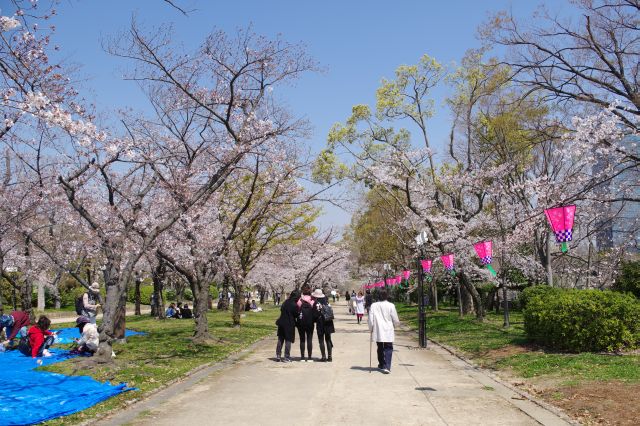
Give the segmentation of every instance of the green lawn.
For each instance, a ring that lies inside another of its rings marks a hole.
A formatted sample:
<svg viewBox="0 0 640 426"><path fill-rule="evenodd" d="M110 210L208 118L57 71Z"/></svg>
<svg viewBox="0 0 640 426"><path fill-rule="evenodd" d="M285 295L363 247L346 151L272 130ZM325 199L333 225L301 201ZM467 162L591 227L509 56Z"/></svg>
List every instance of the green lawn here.
<svg viewBox="0 0 640 426"><path fill-rule="evenodd" d="M503 329L503 314L488 313L485 323L478 323L471 314L459 319L456 308L445 308L436 313L428 310L427 325L427 335L431 339L459 350L479 364L485 367L499 369L510 369L516 374L524 378L541 377L550 377L559 378L563 384L572 384L590 381L608 381L613 380L634 383L640 382L640 355L629 354L621 356L589 353L573 354L546 352L542 349L528 345L524 331L522 313L513 311L510 316L511 328ZM400 318L411 328L417 329L417 307L398 303L397 308Z"/></svg>
<svg viewBox="0 0 640 426"><path fill-rule="evenodd" d="M194 345L189 339L193 333L194 322L189 320L172 320L158 321L146 315L139 317L127 317L127 328L148 333L144 336L133 336L127 339L129 343L113 347L117 356L113 365L93 367L89 370L78 370L79 360L75 359L43 368L45 370L66 374L89 375L100 381L108 380L113 383L126 382L130 387L138 387L140 391L128 392L115 397L82 412L48 422L51 425L73 424L93 418L95 414L123 406L126 401L137 398L167 382L182 376L200 365L221 361L231 354L239 351L262 338L275 332L275 320L279 314L279 309L268 306L263 312L257 313L247 312L240 328L232 328L231 312L213 312L209 314L210 331L220 342L209 345Z"/></svg>

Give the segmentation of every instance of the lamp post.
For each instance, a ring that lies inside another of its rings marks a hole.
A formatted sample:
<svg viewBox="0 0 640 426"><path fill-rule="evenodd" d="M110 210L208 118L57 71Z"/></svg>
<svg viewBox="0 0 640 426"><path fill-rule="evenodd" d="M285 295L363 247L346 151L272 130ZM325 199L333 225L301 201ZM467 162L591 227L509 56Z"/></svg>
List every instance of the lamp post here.
<svg viewBox="0 0 640 426"><path fill-rule="evenodd" d="M426 319L424 293L424 282L422 266L420 261L423 254L423 247L427 240L427 235L426 231L422 231L415 239L418 250L418 255L416 260L416 264L418 273L419 291L419 311L418 315L419 331L419 344L421 348L427 348Z"/></svg>

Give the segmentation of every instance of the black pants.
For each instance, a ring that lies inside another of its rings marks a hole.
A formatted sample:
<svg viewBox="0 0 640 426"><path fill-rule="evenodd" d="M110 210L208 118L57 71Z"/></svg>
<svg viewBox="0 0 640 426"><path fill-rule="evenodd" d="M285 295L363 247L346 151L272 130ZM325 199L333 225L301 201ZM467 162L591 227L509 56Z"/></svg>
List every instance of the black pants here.
<svg viewBox="0 0 640 426"><path fill-rule="evenodd" d="M378 364L378 368L383 368L389 370L391 369L391 365L393 348L393 342L377 342L377 350Z"/></svg>
<svg viewBox="0 0 640 426"><path fill-rule="evenodd" d="M300 347L301 357L304 358L305 356L305 341L307 348L307 357L311 358L312 352L312 341L314 328L305 328L299 327L298 329L300 341Z"/></svg>
<svg viewBox="0 0 640 426"><path fill-rule="evenodd" d="M325 358L325 341L326 343L326 348L328 352L328 356L331 357L332 355L332 348L333 346L331 338L331 333L318 333L318 337L320 350L321 352L322 358Z"/></svg>
<svg viewBox="0 0 640 426"><path fill-rule="evenodd" d="M38 357L42 357L43 353L44 350L49 348L54 342L55 340L54 336L47 336L38 351L37 355ZM30 345L22 345L18 347L20 351L23 355L31 357L32 356L31 349Z"/></svg>
<svg viewBox="0 0 640 426"><path fill-rule="evenodd" d="M293 342L286 340L285 340L284 336L279 336L277 345L276 350L276 354L277 358L280 358L282 350L283 342L284 344L284 354L285 358L290 358L291 343Z"/></svg>

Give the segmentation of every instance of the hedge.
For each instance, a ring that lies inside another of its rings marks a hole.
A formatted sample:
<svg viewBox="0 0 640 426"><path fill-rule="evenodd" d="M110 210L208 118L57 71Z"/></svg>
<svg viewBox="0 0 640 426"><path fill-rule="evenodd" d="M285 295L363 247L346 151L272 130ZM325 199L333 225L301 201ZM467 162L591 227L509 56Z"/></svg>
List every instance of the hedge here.
<svg viewBox="0 0 640 426"><path fill-rule="evenodd" d="M545 286L536 286L527 289L522 293L525 302L524 317L524 327L528 338L532 341L552 349L573 352L598 351L611 351L636 348L640 342L640 302L633 296L610 291L567 289L558 289Z"/></svg>

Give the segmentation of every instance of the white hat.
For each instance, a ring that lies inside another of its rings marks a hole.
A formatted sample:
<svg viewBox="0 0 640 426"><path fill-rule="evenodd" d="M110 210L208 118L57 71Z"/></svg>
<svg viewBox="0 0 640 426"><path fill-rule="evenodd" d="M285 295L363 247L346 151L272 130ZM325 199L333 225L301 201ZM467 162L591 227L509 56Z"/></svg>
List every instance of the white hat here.
<svg viewBox="0 0 640 426"><path fill-rule="evenodd" d="M98 282L94 282L90 285L89 289L95 292L99 292L100 288L100 284Z"/></svg>
<svg viewBox="0 0 640 426"><path fill-rule="evenodd" d="M316 288L318 289L315 289L311 296L317 298L321 298L325 297L325 296L323 292L320 288Z"/></svg>

